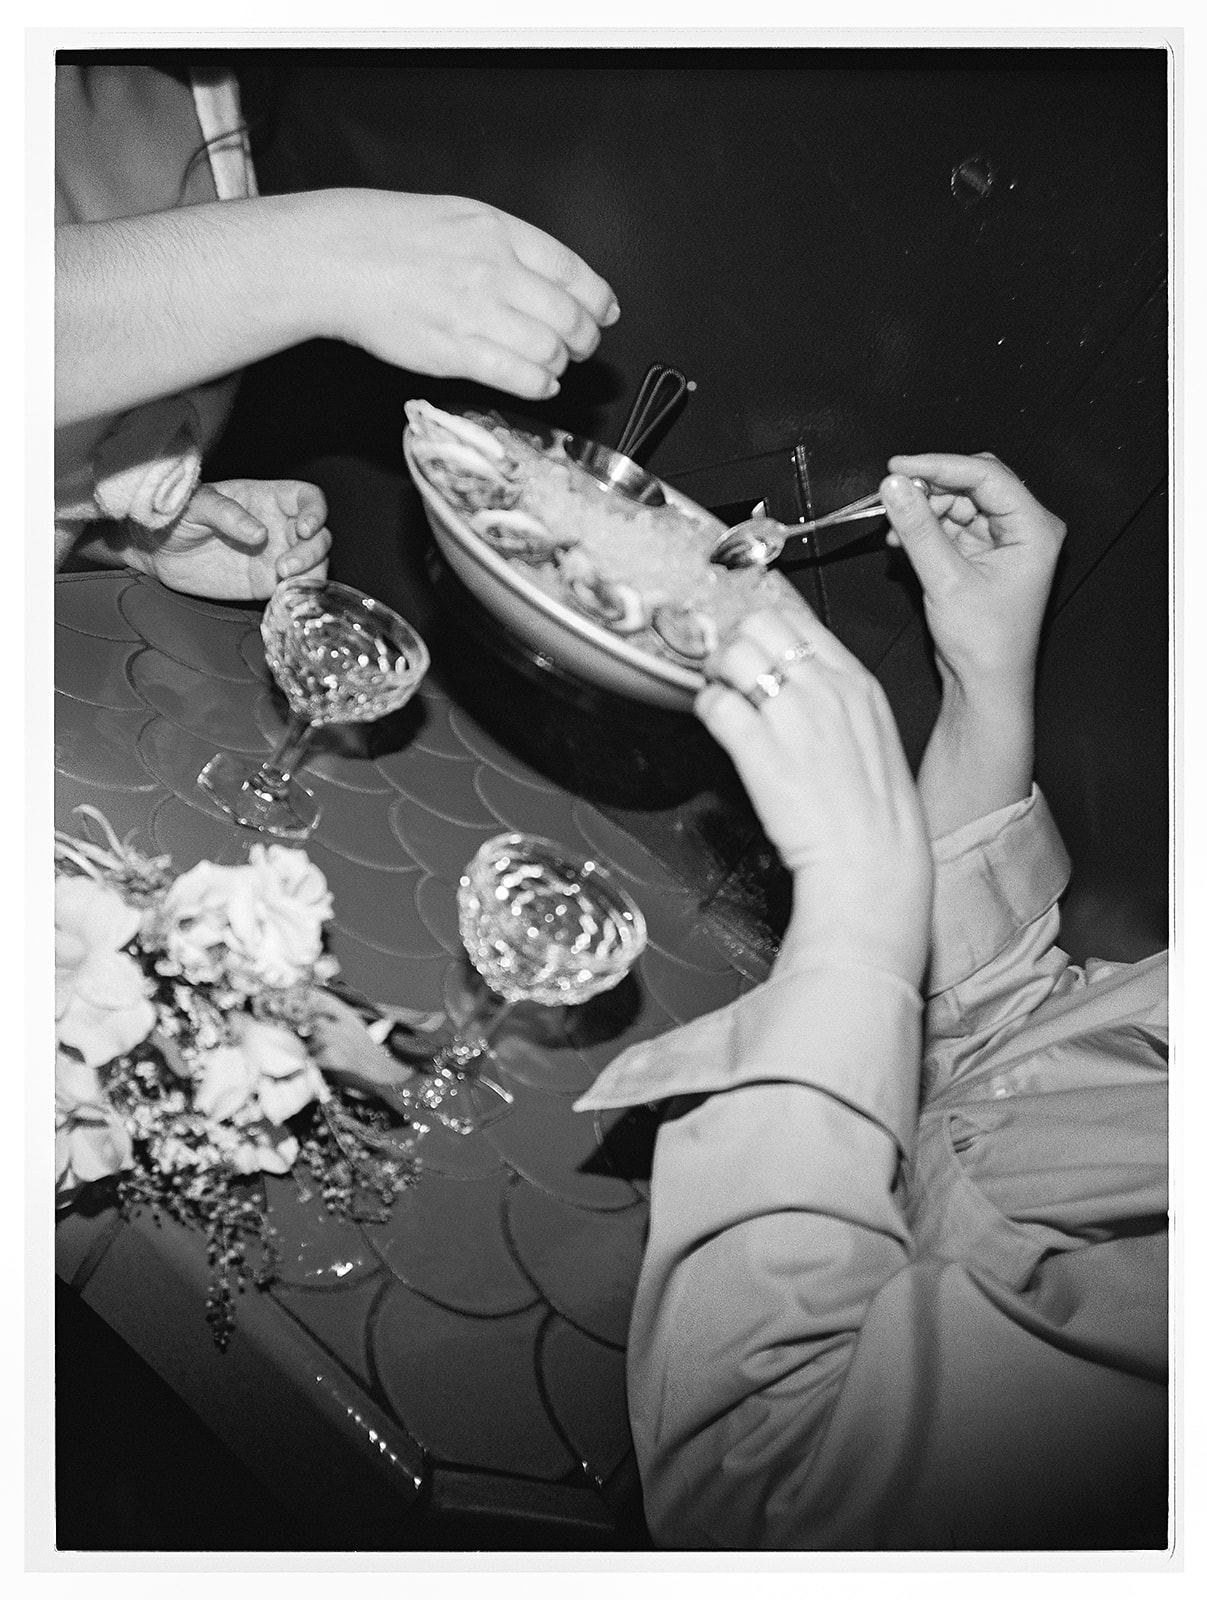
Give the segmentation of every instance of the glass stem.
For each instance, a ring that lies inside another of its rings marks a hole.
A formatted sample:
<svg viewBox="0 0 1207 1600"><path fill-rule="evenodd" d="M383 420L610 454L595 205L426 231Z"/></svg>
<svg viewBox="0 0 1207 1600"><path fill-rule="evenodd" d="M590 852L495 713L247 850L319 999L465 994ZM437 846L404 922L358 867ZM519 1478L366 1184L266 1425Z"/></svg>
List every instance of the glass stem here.
<svg viewBox="0 0 1207 1600"><path fill-rule="evenodd" d="M291 712L289 723L280 741L266 762L260 767L253 781L254 787L276 798L283 796L294 773L302 761L316 725L300 713Z"/></svg>
<svg viewBox="0 0 1207 1600"><path fill-rule="evenodd" d="M453 1059L450 1063L461 1073L472 1073L481 1057L487 1053L490 1041L500 1025L512 1011L517 1002L503 998L484 985L466 1018L457 1027L456 1040L447 1048Z"/></svg>

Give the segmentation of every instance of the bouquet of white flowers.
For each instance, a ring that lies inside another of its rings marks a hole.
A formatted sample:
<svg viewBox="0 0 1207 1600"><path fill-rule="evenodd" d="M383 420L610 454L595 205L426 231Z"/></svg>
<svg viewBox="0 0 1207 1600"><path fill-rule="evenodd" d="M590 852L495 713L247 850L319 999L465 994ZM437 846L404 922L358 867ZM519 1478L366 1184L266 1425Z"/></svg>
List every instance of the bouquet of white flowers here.
<svg viewBox="0 0 1207 1600"><path fill-rule="evenodd" d="M355 1221L383 1220L395 1195L416 1176L418 1162L396 1130L411 1070L382 1047L395 1012L376 1025L330 990L339 967L322 942L333 904L323 875L301 850L255 843L245 865L222 866L206 861L175 878L166 857L145 857L118 840L106 820L90 806L80 808L103 832L105 844L56 833L56 1190L60 1204L70 1204L84 1187L108 1180L125 1210L145 1204L205 1230L212 1273L207 1315L220 1345L232 1332L235 1291L271 1278L277 1253L261 1174L295 1174L307 1198L317 1191L331 1210Z"/></svg>

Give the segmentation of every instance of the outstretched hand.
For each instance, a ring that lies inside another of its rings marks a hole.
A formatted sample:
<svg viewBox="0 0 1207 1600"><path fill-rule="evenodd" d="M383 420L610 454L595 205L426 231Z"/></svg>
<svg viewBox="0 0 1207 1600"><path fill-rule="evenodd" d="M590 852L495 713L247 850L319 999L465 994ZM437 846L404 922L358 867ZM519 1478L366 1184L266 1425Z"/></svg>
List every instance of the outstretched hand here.
<svg viewBox="0 0 1207 1600"><path fill-rule="evenodd" d="M1014 473L990 453L973 456L932 453L892 456L881 491L892 526L888 541L903 548L923 587L926 618L941 668L960 684L1004 677L1028 684L1033 673L1041 625L1066 525L1037 501ZM928 497L909 480L921 476L932 486Z"/></svg>
<svg viewBox="0 0 1207 1600"><path fill-rule="evenodd" d="M463 377L532 400L546 399L558 391L558 380L568 363L589 358L599 343L601 329L615 323L620 311L611 287L573 251L543 231L494 207L466 198L356 189L313 198L330 209L327 220L339 270L325 273L318 292L327 300L331 334L359 345L388 362L436 377Z"/></svg>
<svg viewBox="0 0 1207 1600"><path fill-rule="evenodd" d="M887 700L875 679L816 618L767 610L745 618L733 637L708 663L710 682L697 698L696 713L732 757L766 832L795 878L792 940L796 951L881 967L917 985L925 963L930 916L931 860L919 799ZM783 681L775 696L762 699L757 680L771 672Z"/></svg>
<svg viewBox="0 0 1207 1600"><path fill-rule="evenodd" d="M325 497L315 485L295 480L237 480L200 485L182 516L168 534L142 546L143 558L138 563L172 589L207 598L238 601L267 599L279 581L305 573L324 578L331 544Z"/></svg>

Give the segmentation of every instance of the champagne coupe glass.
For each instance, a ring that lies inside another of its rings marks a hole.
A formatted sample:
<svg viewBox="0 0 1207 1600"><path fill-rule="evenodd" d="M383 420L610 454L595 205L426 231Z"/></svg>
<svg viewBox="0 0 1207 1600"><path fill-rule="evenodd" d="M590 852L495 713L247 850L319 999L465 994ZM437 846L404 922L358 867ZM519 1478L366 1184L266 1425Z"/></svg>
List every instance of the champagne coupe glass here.
<svg viewBox="0 0 1207 1600"><path fill-rule="evenodd" d="M360 591L336 582L303 577L280 582L265 609L260 627L268 665L288 702L290 717L284 736L264 763L223 752L212 757L198 776L198 783L224 811L242 825L286 839L301 840L311 835L322 810L313 793L295 778L312 734L323 725L374 721L402 707L412 696L430 665L429 653L421 637L394 611Z"/></svg>
<svg viewBox="0 0 1207 1600"><path fill-rule="evenodd" d="M647 934L643 913L604 865L543 837L513 832L491 838L479 849L460 879L458 894L459 928L467 953L486 986L452 1038L426 1063L425 1076L409 1092L414 1109L429 1111L454 1132L471 1133L506 1114L514 1097L480 1070L492 1056L489 1040L517 1002L527 1000L550 1006L580 1004L618 984L645 947Z"/></svg>

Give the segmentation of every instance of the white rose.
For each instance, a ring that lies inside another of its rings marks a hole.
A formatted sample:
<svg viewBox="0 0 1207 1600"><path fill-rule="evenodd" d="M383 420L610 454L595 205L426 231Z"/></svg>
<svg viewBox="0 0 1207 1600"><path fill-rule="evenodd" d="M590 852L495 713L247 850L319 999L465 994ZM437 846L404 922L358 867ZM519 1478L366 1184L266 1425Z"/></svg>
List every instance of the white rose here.
<svg viewBox="0 0 1207 1600"><path fill-rule="evenodd" d="M242 1023L240 1047L257 1074L256 1094L265 1116L273 1123L284 1123L312 1101L324 1099L328 1092L321 1073L304 1044L297 1036L282 1027L248 1018Z"/></svg>
<svg viewBox="0 0 1207 1600"><path fill-rule="evenodd" d="M253 845L248 870L254 875L255 895L250 903L241 900L231 915L232 929L240 936L262 981L275 987L286 987L309 974L322 955L323 924L332 916L332 898L323 875L302 851L277 845ZM255 921L242 922L249 909Z"/></svg>
<svg viewBox="0 0 1207 1600"><path fill-rule="evenodd" d="M114 890L87 876L60 875L55 884L56 1035L60 1042L79 1052L87 1064L98 1067L131 1050L148 1035L156 1019L148 983L137 963L123 949L137 934L141 915Z"/></svg>
<svg viewBox="0 0 1207 1600"><path fill-rule="evenodd" d="M246 866L222 867L204 861L173 883L164 901L161 937L166 953L190 982L216 983L224 980L249 995L264 987L286 988L309 978L322 955L322 929L333 908L324 877L303 852L279 846L254 845Z"/></svg>
<svg viewBox="0 0 1207 1600"><path fill-rule="evenodd" d="M233 899L251 892L246 867L224 867L204 860L172 883L163 901L160 916L160 939L168 956L189 983L216 983L223 977L230 940L229 906Z"/></svg>
<svg viewBox="0 0 1207 1600"><path fill-rule="evenodd" d="M234 1116L255 1094L259 1078L258 1069L246 1052L238 1045L220 1047L207 1051L202 1060L201 1072L194 1091L194 1105L199 1112L216 1121L224 1121Z"/></svg>
<svg viewBox="0 0 1207 1600"><path fill-rule="evenodd" d="M81 1186L111 1175L131 1165L134 1149L128 1130L104 1094L96 1067L60 1049L56 1058L55 1109L56 1194L61 1202Z"/></svg>

